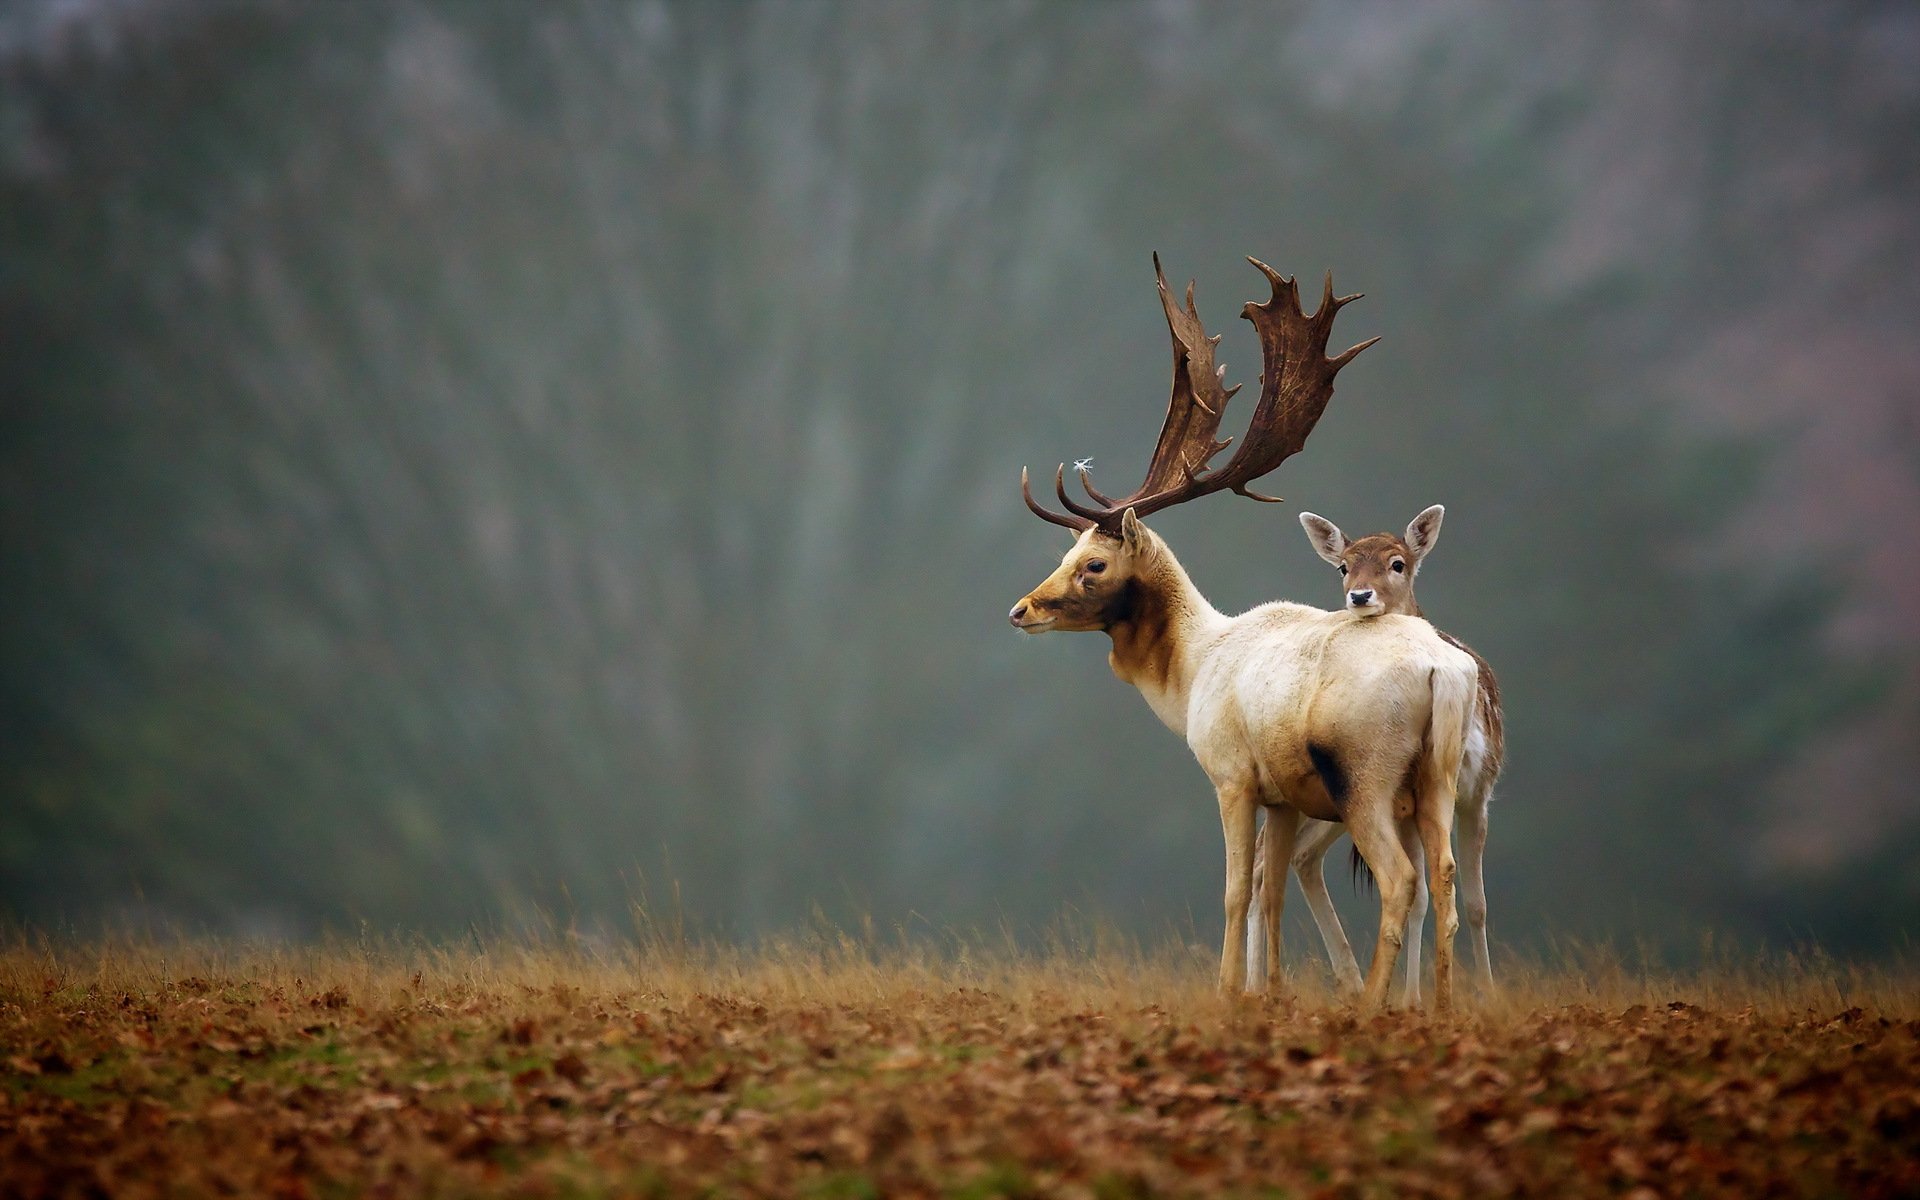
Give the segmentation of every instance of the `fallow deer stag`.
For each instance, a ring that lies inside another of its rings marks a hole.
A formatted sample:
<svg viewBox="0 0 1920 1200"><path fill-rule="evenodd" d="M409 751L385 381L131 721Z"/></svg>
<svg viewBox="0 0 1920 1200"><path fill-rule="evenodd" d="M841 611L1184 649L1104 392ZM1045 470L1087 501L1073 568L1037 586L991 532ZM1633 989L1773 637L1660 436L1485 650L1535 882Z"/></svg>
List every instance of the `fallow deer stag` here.
<svg viewBox="0 0 1920 1200"><path fill-rule="evenodd" d="M1343 821L1381 888L1380 940L1361 999L1369 1009L1384 1003L1414 895L1413 851L1423 847L1437 906L1436 1003L1443 1011L1451 1006L1454 861L1450 841L1457 779L1475 684L1474 662L1417 617L1371 618L1278 601L1229 618L1210 606L1165 544L1140 518L1220 490L1264 500L1247 486L1300 450L1332 395L1334 375L1372 341L1330 358L1324 353L1337 310L1358 297L1335 298L1330 277L1315 314L1304 314L1294 281L1251 259L1272 285L1272 297L1244 308L1264 350L1261 393L1239 449L1217 470L1207 463L1231 442L1214 438L1231 395L1213 361L1218 338L1205 335L1189 287L1184 307L1176 303L1155 258L1156 278L1173 345L1173 383L1168 412L1142 486L1118 500L1100 493L1083 467L1078 474L1092 505L1068 496L1062 464L1054 479L1063 514L1036 503L1023 470L1022 495L1033 513L1074 533L1075 543L1054 572L1010 611L1010 621L1024 631L1103 631L1112 639L1110 665L1188 745L1215 787L1226 846L1225 930L1219 979L1222 989L1237 988L1245 972L1245 939L1257 808L1269 812L1264 907L1269 985L1279 962L1279 920L1288 858L1300 818Z"/></svg>
<svg viewBox="0 0 1920 1200"><path fill-rule="evenodd" d="M1438 636L1474 658L1478 675L1473 714L1457 785L1457 816L1461 831L1460 870L1461 902L1482 988L1493 988L1487 929L1484 862L1489 803L1504 760L1504 722L1498 682L1490 665L1469 646L1441 630ZM1350 541L1335 524L1311 512L1302 513L1299 518L1316 553L1340 572L1343 600L1348 610L1363 616L1398 614L1426 617L1415 597L1415 578L1437 542L1446 509L1435 504L1420 513L1400 536L1383 532ZM1307 820L1298 831L1290 861L1325 944L1337 979L1345 987L1358 992L1362 984L1355 956L1325 887L1324 856L1344 831L1338 824ZM1405 1004L1418 1003L1421 935L1427 906L1425 879L1418 877L1406 938ZM1263 916L1257 908L1249 915L1249 987L1264 977ZM1254 892L1263 891L1265 861L1256 854Z"/></svg>

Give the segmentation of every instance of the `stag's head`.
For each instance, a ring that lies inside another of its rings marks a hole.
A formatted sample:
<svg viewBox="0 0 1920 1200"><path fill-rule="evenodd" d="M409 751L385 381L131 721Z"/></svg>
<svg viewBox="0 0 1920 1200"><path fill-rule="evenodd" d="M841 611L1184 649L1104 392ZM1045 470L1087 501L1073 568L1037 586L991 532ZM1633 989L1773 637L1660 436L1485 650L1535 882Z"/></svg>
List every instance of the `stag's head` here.
<svg viewBox="0 0 1920 1200"><path fill-rule="evenodd" d="M1265 503L1280 499L1251 492L1248 485L1300 450L1332 395L1334 375L1376 339L1369 339L1330 359L1325 352L1336 313L1360 296L1335 297L1329 273L1321 302L1311 317L1302 309L1294 280L1253 259L1248 260L1267 277L1273 294L1266 303L1246 303L1242 315L1256 326L1263 352L1261 393L1240 446L1225 464L1215 470L1207 464L1234 440L1215 438L1227 404L1240 387L1224 387L1224 369L1213 362L1219 337L1206 335L1195 306L1190 282L1182 305L1176 301L1154 256L1158 290L1172 339L1173 379L1168 411L1143 484L1127 496L1113 499L1096 488L1085 464L1076 464L1079 481L1092 503L1077 502L1066 489L1064 463L1056 470L1055 491L1064 512L1051 511L1035 501L1024 468L1021 495L1038 517L1073 531L1077 540L1056 571L1010 611L1011 623L1030 632L1109 629L1123 620L1146 567L1162 546L1140 520L1161 509L1225 489Z"/></svg>
<svg viewBox="0 0 1920 1200"><path fill-rule="evenodd" d="M1401 535L1382 532L1349 541L1336 525L1312 512L1303 512L1299 518L1316 553L1339 570L1346 609L1367 617L1388 613L1421 615L1414 597L1414 581L1421 563L1436 543L1445 511L1442 505L1433 505L1419 514Z"/></svg>
<svg viewBox="0 0 1920 1200"><path fill-rule="evenodd" d="M1015 627L1032 634L1054 631L1103 631L1127 620L1136 605L1140 576L1158 554L1161 543L1130 510L1123 512L1117 535L1094 525L1080 532L1056 570L1012 608L1008 618Z"/></svg>

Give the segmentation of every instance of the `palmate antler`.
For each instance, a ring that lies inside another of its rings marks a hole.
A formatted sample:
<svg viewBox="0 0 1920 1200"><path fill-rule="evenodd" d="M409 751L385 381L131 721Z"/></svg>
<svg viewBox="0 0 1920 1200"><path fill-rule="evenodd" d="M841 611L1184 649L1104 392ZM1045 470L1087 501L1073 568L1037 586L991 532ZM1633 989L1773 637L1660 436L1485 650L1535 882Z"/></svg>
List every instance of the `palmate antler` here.
<svg viewBox="0 0 1920 1200"><path fill-rule="evenodd" d="M1172 390L1166 417L1143 484L1130 495L1116 499L1098 492L1084 466L1077 473L1094 506L1080 504L1067 495L1063 464L1056 470L1056 494L1067 513L1054 513L1033 500L1026 470L1022 470L1022 494L1030 510L1047 521L1078 531L1095 526L1117 533L1123 513L1131 507L1139 517L1216 491L1229 490L1252 499L1275 503L1279 499L1248 491L1248 484L1273 470L1302 447L1330 400L1336 373L1378 338L1369 339L1330 359L1324 354L1337 311L1362 296L1334 297L1330 272L1320 305L1310 317L1302 310L1295 281L1256 259L1247 259L1269 279L1273 295L1265 304L1247 302L1241 314L1255 325L1263 348L1262 392L1240 447L1221 469L1208 470L1207 463L1233 440L1215 440L1227 402L1240 390L1223 386L1224 368L1215 367L1214 352L1220 336L1207 336L1194 305L1191 281L1182 308L1174 299L1155 254L1154 261L1158 289L1172 339L1174 358Z"/></svg>

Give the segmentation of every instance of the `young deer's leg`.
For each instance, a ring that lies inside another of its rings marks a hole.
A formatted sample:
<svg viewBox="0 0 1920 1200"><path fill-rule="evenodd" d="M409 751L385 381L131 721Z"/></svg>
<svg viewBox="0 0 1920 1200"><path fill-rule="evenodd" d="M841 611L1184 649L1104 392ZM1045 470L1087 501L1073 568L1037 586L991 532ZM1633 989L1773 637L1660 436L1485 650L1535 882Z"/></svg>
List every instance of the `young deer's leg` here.
<svg viewBox="0 0 1920 1200"><path fill-rule="evenodd" d="M1455 811L1454 789L1449 785L1435 794L1422 794L1415 817L1424 844L1436 915L1435 974L1435 1011L1444 1015L1452 1011L1452 995L1454 943L1459 921L1455 906L1455 886L1456 866L1451 842Z"/></svg>
<svg viewBox="0 0 1920 1200"><path fill-rule="evenodd" d="M1362 980L1356 957L1328 893L1324 874L1326 853L1346 833L1343 824L1305 819L1300 829L1291 858L1291 865L1300 882L1302 890L1324 943L1337 984L1346 992L1356 994L1362 990Z"/></svg>
<svg viewBox="0 0 1920 1200"><path fill-rule="evenodd" d="M1483 869L1488 826L1489 791L1483 790L1477 795L1463 795L1457 811L1460 824L1459 867L1464 915L1475 955L1479 982L1483 990L1490 993L1494 989L1487 930L1487 907Z"/></svg>
<svg viewBox="0 0 1920 1200"><path fill-rule="evenodd" d="M1423 861L1420 834L1415 822L1410 820L1402 823L1399 830L1400 844L1414 868L1414 889L1412 903L1407 917L1405 945L1406 972L1402 996L1402 1005L1411 1009L1419 1006L1421 994L1421 969L1425 920L1429 902L1427 872Z"/></svg>
<svg viewBox="0 0 1920 1200"><path fill-rule="evenodd" d="M1236 783L1216 786L1225 843L1226 875L1224 906L1226 925L1219 978L1220 991L1233 992L1246 978L1246 932L1252 873L1257 801L1253 787Z"/></svg>
<svg viewBox="0 0 1920 1200"><path fill-rule="evenodd" d="M1385 1004L1405 934L1406 922L1413 903L1414 865L1401 846L1392 812L1393 787L1376 785L1368 795L1356 788L1347 812L1347 829L1364 861L1372 871L1380 892L1381 911L1378 939L1372 963L1367 974L1361 1002L1364 1011L1379 1011Z"/></svg>
<svg viewBox="0 0 1920 1200"><path fill-rule="evenodd" d="M1301 816L1289 807L1269 809L1262 833L1260 872L1261 883L1254 900L1260 911L1265 934L1262 950L1266 968L1260 980L1260 990L1272 992L1281 978L1282 919L1284 908L1288 865Z"/></svg>

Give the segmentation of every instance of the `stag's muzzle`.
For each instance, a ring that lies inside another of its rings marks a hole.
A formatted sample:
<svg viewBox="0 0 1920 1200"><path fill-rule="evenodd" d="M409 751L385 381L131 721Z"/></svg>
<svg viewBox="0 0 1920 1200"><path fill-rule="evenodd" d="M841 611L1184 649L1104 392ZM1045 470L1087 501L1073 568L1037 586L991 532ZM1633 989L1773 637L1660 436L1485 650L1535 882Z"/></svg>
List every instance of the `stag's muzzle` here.
<svg viewBox="0 0 1920 1200"><path fill-rule="evenodd" d="M1053 618L1040 618L1029 599L1023 599L1009 611L1009 621L1015 627L1025 632L1036 633L1043 631L1054 623Z"/></svg>

